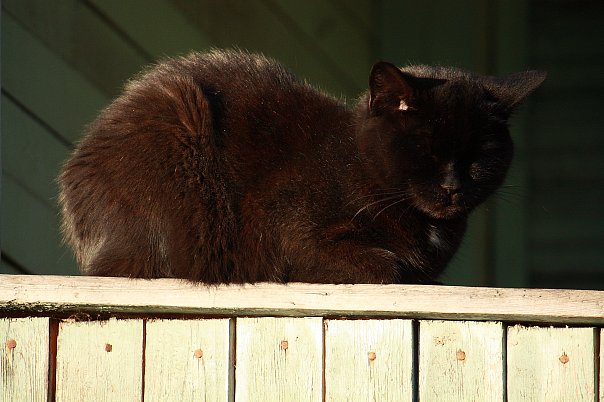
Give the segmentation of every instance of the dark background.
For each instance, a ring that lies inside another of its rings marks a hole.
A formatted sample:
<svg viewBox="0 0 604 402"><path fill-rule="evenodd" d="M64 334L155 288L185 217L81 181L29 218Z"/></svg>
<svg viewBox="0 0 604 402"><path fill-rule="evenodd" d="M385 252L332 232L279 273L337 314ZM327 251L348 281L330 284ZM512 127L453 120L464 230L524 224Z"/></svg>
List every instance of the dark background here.
<svg viewBox="0 0 604 402"><path fill-rule="evenodd" d="M366 86L368 72L374 60L383 59L402 65L410 63L448 64L487 74L500 75L531 68L548 70L549 77L544 86L535 93L511 122L518 153L506 188L474 214L466 241L443 280L451 284L506 286L604 288L604 3L600 0L467 0L463 1L279 0L241 1L145 0L3 0L1 20L1 63L2 81L1 126L2 177L1 182L1 273L70 274L78 273L70 250L60 243L55 176L85 126L119 91L124 82L142 67L158 58L217 47L236 46L273 56L309 82L352 102Z"/></svg>

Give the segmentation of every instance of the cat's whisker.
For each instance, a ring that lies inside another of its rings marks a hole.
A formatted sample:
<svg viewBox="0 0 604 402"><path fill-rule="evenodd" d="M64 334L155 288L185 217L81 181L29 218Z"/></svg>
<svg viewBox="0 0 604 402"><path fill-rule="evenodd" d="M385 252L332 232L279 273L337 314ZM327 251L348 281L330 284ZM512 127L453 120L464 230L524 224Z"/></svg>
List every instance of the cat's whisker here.
<svg viewBox="0 0 604 402"><path fill-rule="evenodd" d="M351 222L362 212L372 206L380 203L400 198L403 200L408 198L401 198L404 194L398 194L396 195L390 196L367 204L358 210L355 214L351 219Z"/></svg>
<svg viewBox="0 0 604 402"><path fill-rule="evenodd" d="M390 204L389 205L382 209L374 216L372 220L375 221L376 218L383 212L389 208L399 203L406 201L409 198L402 198Z"/></svg>
<svg viewBox="0 0 604 402"><path fill-rule="evenodd" d="M393 195L404 194L404 190L399 190L397 191L378 192L361 196L360 196L349 201L346 205L348 205L366 198L373 197L384 196Z"/></svg>

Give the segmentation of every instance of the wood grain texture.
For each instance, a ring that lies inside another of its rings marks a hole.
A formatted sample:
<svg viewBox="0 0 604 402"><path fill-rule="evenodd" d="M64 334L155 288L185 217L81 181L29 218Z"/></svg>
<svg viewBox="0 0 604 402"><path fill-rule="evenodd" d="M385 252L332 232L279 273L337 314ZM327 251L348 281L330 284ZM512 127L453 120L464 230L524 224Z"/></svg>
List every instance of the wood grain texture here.
<svg viewBox="0 0 604 402"><path fill-rule="evenodd" d="M561 323L568 324L604 324L604 291L541 289L516 289L415 285L337 285L292 283L288 284L262 283L251 285L206 286L173 279L139 280L124 278L96 277L66 277L2 275L0 282L0 311L52 311L56 313L75 311L89 311L109 313L147 313L151 311L168 314L243 315L320 316L324 315L440 319Z"/></svg>
<svg viewBox="0 0 604 402"><path fill-rule="evenodd" d="M604 402L604 329L600 329L600 384L600 402Z"/></svg>
<svg viewBox="0 0 604 402"><path fill-rule="evenodd" d="M236 340L235 401L281 401L285 402L304 401L322 401L322 363L323 347L322 332L322 318L283 318L265 317L263 318L238 318L236 324Z"/></svg>
<svg viewBox="0 0 604 402"><path fill-rule="evenodd" d="M54 53L10 16L3 11L2 16L2 88L24 105L34 114L66 139L73 142L80 138L83 127L93 119L96 114L107 102L108 98L78 71L68 64L58 55ZM43 2L13 2L13 4L46 4Z"/></svg>
<svg viewBox="0 0 604 402"><path fill-rule="evenodd" d="M115 96L119 91L121 85L144 65L152 61L150 57L133 46L115 26L100 15L84 1L68 0L57 2L5 0L2 5L3 10L23 26L50 49L52 53L58 55L108 96Z"/></svg>
<svg viewBox="0 0 604 402"><path fill-rule="evenodd" d="M507 385L508 401L512 402L521 401L541 401L545 402L558 401L562 402L571 401L595 401L595 330L591 328L550 328L528 327L517 325L508 328L507 351L507 365L508 381Z"/></svg>
<svg viewBox="0 0 604 402"><path fill-rule="evenodd" d="M193 401L228 401L230 364L229 354L230 348L229 319L212 319L210 320L150 320L146 324L145 371L145 401L156 401L160 402L171 400L182 402Z"/></svg>
<svg viewBox="0 0 604 402"><path fill-rule="evenodd" d="M48 396L49 318L45 317L35 318L30 317L26 318L0 318L0 401L7 402L29 402L46 401Z"/></svg>
<svg viewBox="0 0 604 402"><path fill-rule="evenodd" d="M413 396L412 386L413 358L413 332L411 320L330 320L325 322L325 400L334 402L347 401L411 401Z"/></svg>
<svg viewBox="0 0 604 402"><path fill-rule="evenodd" d="M84 322L66 321L60 323L57 342L56 385L56 401L140 401L142 397L142 375L143 325L142 320L131 319L127 320L118 320L113 318L107 321L88 321Z"/></svg>
<svg viewBox="0 0 604 402"><path fill-rule="evenodd" d="M187 19L171 1L150 1L94 0L89 2L107 17L132 39L139 46L147 53L155 58L173 56L193 50L203 50L212 46L212 42Z"/></svg>
<svg viewBox="0 0 604 402"><path fill-rule="evenodd" d="M423 401L503 401L503 327L501 323L489 322L434 321L421 321L419 331L419 399Z"/></svg>

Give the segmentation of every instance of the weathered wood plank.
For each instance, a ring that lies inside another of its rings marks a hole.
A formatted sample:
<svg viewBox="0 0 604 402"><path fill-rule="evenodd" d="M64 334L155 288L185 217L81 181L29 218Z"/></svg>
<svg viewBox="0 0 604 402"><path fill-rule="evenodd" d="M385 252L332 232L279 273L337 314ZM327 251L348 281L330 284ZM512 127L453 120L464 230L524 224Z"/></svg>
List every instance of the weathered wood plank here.
<svg viewBox="0 0 604 402"><path fill-rule="evenodd" d="M600 386L600 402L604 402L604 328L601 328L600 331Z"/></svg>
<svg viewBox="0 0 604 402"><path fill-rule="evenodd" d="M5 0L2 5L4 11L25 27L47 46L92 82L104 93L109 96L116 95L122 84L145 64L151 61L149 55L143 54L124 39L124 36L99 15L84 1L66 0L58 2Z"/></svg>
<svg viewBox="0 0 604 402"><path fill-rule="evenodd" d="M2 87L37 116L71 142L79 139L84 125L92 120L95 115L108 100L107 98L77 71L68 65L22 27L6 13L2 12Z"/></svg>
<svg viewBox="0 0 604 402"><path fill-rule="evenodd" d="M60 322L57 343L56 384L56 401L141 401L142 395L143 321L134 319L126 320L111 319L107 321L76 322L68 321Z"/></svg>
<svg viewBox="0 0 604 402"><path fill-rule="evenodd" d="M223 47L239 47L247 50L261 52L280 61L302 78L336 95L343 94L350 96L358 96L358 90L353 80L342 70L316 52L315 44L310 40L297 34L289 20L281 18L271 7L274 3L265 1L249 2L220 2L208 0L172 0L201 31L211 35L216 45Z"/></svg>
<svg viewBox="0 0 604 402"><path fill-rule="evenodd" d="M413 332L411 320L330 320L325 322L325 400L337 402L342 401L371 401L375 400L394 401L411 401L413 397L412 382L413 366Z"/></svg>
<svg viewBox="0 0 604 402"><path fill-rule="evenodd" d="M193 25L170 1L164 0L160 1L132 0L125 2L121 0L91 0L91 3L114 23L134 41L148 53L157 58L185 53L191 50L202 50L213 46L212 41ZM141 11L144 7L145 18L141 18Z"/></svg>
<svg viewBox="0 0 604 402"><path fill-rule="evenodd" d="M519 401L593 401L595 397L595 330L591 328L550 328L528 327L518 325L508 328L507 351L507 385L508 401L512 402Z"/></svg>
<svg viewBox="0 0 604 402"><path fill-rule="evenodd" d="M176 400L181 402L202 400L209 401L228 401L231 364L229 354L230 350L229 319L212 319L210 320L154 320L146 322L145 365L145 401L159 401Z"/></svg>
<svg viewBox="0 0 604 402"><path fill-rule="evenodd" d="M67 158L69 148L51 135L46 129L30 117L11 100L2 93L1 99L2 121L1 119L2 147L9 152L3 152L2 165L4 171L8 172L15 178L30 192L53 209L58 209L56 201L57 190L56 178L63 160Z"/></svg>
<svg viewBox="0 0 604 402"><path fill-rule="evenodd" d="M421 321L419 331L419 399L431 401L503 401L503 327L501 323L491 322L447 321Z"/></svg>
<svg viewBox="0 0 604 402"><path fill-rule="evenodd" d="M34 318L29 316L28 318L0 318L0 400L8 402L23 402L46 401L48 394L49 346L49 318L45 317Z"/></svg>
<svg viewBox="0 0 604 402"><path fill-rule="evenodd" d="M154 311L158 313L221 315L261 315L318 316L324 315L440 319L536 322L575 324L593 323L604 324L604 291L544 289L516 289L418 285L337 285L292 283L288 284L260 283L254 285L202 286L175 279L142 280L138 279L99 277L64 277L3 275L0 281L0 311L25 310L62 312L77 311L110 312L114 313Z"/></svg>
<svg viewBox="0 0 604 402"><path fill-rule="evenodd" d="M263 318L238 318L236 324L236 361L235 380L236 388L235 401L276 401L290 402L299 401L322 401L322 351L322 318L283 318L265 317Z"/></svg>
<svg viewBox="0 0 604 402"><path fill-rule="evenodd" d="M62 243L59 228L59 218L56 210L51 208L45 203L33 196L11 176L5 172L2 176L2 200L0 208L2 226L1 237L2 250L31 273L46 274L59 274L72 275L77 274L77 267L71 251Z"/></svg>
<svg viewBox="0 0 604 402"><path fill-rule="evenodd" d="M314 52L320 54L325 61L340 69L355 85L352 90L358 92L366 89L371 64L375 61L371 56L370 34L366 28L347 17L338 6L327 1L317 2L311 6L307 3L294 0L283 0L277 1L265 0L266 4L273 13L285 21L289 21L290 29L306 39L312 45ZM343 46L347 43L354 43L354 46Z"/></svg>

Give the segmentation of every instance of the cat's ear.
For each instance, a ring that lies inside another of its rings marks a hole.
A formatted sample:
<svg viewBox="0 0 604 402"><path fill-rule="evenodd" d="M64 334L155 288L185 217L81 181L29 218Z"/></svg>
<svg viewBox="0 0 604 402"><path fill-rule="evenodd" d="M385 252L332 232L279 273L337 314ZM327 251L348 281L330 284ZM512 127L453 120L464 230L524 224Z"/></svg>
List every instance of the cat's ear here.
<svg viewBox="0 0 604 402"><path fill-rule="evenodd" d="M523 72L515 73L502 78L492 78L493 85L491 90L501 103L504 109L505 113L510 114L523 100L543 83L547 75L546 71L538 71L535 70Z"/></svg>
<svg viewBox="0 0 604 402"><path fill-rule="evenodd" d="M410 83L410 77L391 63L381 61L374 64L371 70L369 81L369 90L370 94L369 101L369 109L372 115L377 114L382 110L389 108L402 111L412 110L413 96L413 89Z"/></svg>

